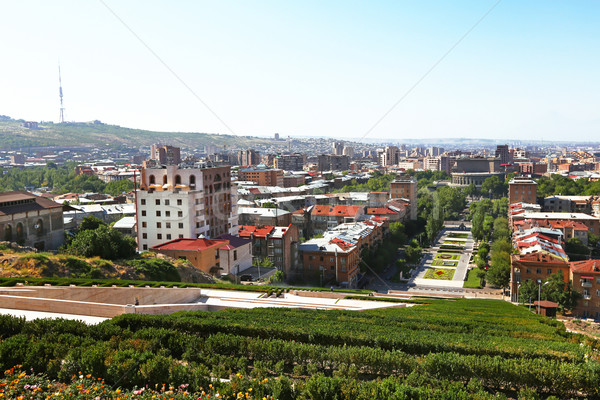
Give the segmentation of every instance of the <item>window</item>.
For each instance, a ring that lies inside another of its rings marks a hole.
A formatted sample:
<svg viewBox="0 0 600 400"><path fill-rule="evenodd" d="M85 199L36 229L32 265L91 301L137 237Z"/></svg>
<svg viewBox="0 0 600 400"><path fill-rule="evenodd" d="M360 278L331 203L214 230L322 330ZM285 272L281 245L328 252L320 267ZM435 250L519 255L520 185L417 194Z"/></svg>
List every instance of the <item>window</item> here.
<svg viewBox="0 0 600 400"><path fill-rule="evenodd" d="M164 202L164 204L168 206L169 204L170 206L170 202L167 198Z"/></svg>
<svg viewBox="0 0 600 400"><path fill-rule="evenodd" d="M530 268L526 268L526 272L528 273L532 273L531 272Z"/></svg>
<svg viewBox="0 0 600 400"><path fill-rule="evenodd" d="M541 274L542 272L541 268L537 268L536 271L537 274Z"/></svg>
<svg viewBox="0 0 600 400"><path fill-rule="evenodd" d="M320 261L323 261L324 259L324 257L322 256L320 256Z"/></svg>
<svg viewBox="0 0 600 400"><path fill-rule="evenodd" d="M146 216L146 211L144 210L142 210L141 213L142 216Z"/></svg>
<svg viewBox="0 0 600 400"><path fill-rule="evenodd" d="M217 250L215 250L215 258L218 259L219 257L219 251Z"/></svg>
<svg viewBox="0 0 600 400"><path fill-rule="evenodd" d="M147 239L147 233L142 233L142 237L143 239Z"/></svg>
<svg viewBox="0 0 600 400"><path fill-rule="evenodd" d="M148 250L148 245L146 244L143 245L143 250Z"/></svg>
<svg viewBox="0 0 600 400"><path fill-rule="evenodd" d="M233 253L233 257L234 261L237 260L237 250L234 250Z"/></svg>
<svg viewBox="0 0 600 400"><path fill-rule="evenodd" d="M178 225L179 229L183 229L184 225L183 223L178 223Z"/></svg>
<svg viewBox="0 0 600 400"><path fill-rule="evenodd" d="M171 234L166 234L166 238L167 240L171 240Z"/></svg>
<svg viewBox="0 0 600 400"><path fill-rule="evenodd" d="M181 217L179 218L183 217L183 212L182 211L178 211L178 217Z"/></svg>
<svg viewBox="0 0 600 400"><path fill-rule="evenodd" d="M156 216L159 217L161 216L161 211L159 210L156 211Z"/></svg>
<svg viewBox="0 0 600 400"><path fill-rule="evenodd" d="M157 239L161 240L162 238L162 234L157 234Z"/></svg>
<svg viewBox="0 0 600 400"><path fill-rule="evenodd" d="M147 227L147 222L145 221L142 222L142 227L145 228Z"/></svg>
<svg viewBox="0 0 600 400"><path fill-rule="evenodd" d="M145 199L141 199L141 205L146 205L146 200Z"/></svg>
<svg viewBox="0 0 600 400"><path fill-rule="evenodd" d="M156 225L157 228L161 228L161 222L157 222Z"/></svg>
<svg viewBox="0 0 600 400"><path fill-rule="evenodd" d="M328 261L333 262L335 261L334 257L330 257L330 260Z"/></svg>
<svg viewBox="0 0 600 400"><path fill-rule="evenodd" d="M171 223L170 222L166 222L166 228L169 229L171 228Z"/></svg>
<svg viewBox="0 0 600 400"><path fill-rule="evenodd" d="M179 237L181 239L185 236L183 234L179 234L178 238Z"/></svg>
<svg viewBox="0 0 600 400"><path fill-rule="evenodd" d="M165 211L165 215L166 217L170 217L170 211Z"/></svg>
<svg viewBox="0 0 600 400"><path fill-rule="evenodd" d="M550 268L547 269L547 273L548 275L552 274L552 269Z"/></svg>
<svg viewBox="0 0 600 400"><path fill-rule="evenodd" d="M155 205L160 205L160 199L156 199L155 201Z"/></svg>
<svg viewBox="0 0 600 400"><path fill-rule="evenodd" d="M177 205L182 205L182 199L177 199Z"/></svg>

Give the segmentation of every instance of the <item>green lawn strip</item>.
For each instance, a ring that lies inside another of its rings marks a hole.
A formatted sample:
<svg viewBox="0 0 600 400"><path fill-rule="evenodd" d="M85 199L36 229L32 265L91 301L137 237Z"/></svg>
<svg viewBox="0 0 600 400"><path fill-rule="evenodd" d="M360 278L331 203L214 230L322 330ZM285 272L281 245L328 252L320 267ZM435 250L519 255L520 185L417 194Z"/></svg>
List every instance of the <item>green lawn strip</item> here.
<svg viewBox="0 0 600 400"><path fill-rule="evenodd" d="M444 240L443 244L450 245L457 245L462 246L466 244L466 242L465 241L455 240L451 240L445 239L447 240Z"/></svg>
<svg viewBox="0 0 600 400"><path fill-rule="evenodd" d="M455 269L445 268L429 268L427 272L425 273L424 278L427 279L448 280L452 280L452 279L454 275Z"/></svg>
<svg viewBox="0 0 600 400"><path fill-rule="evenodd" d="M456 238L467 239L468 237L468 233L463 233L451 232L447 234L447 237L452 238Z"/></svg>
<svg viewBox="0 0 600 400"><path fill-rule="evenodd" d="M481 281L481 280L477 275L478 269L472 269L468 271L466 282L465 280L463 287L466 288L475 288L479 289L482 288Z"/></svg>

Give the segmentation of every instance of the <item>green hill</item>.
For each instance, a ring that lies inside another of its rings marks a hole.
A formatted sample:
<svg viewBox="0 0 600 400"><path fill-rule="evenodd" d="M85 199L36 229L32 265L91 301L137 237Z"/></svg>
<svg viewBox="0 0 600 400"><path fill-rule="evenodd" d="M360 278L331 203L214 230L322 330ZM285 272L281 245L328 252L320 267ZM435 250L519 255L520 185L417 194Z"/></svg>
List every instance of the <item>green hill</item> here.
<svg viewBox="0 0 600 400"><path fill-rule="evenodd" d="M260 144L275 144L274 140L264 138L191 132L162 132L128 128L96 122L82 123L67 123L57 124L49 122L39 122L39 129L30 129L23 127L23 120L14 120L5 118L0 118L0 149L5 150L33 147L60 146L83 147L108 146L112 147L127 146L138 147L163 141L175 146L188 147L198 147L209 144L214 145L225 145L239 147L251 147Z"/></svg>

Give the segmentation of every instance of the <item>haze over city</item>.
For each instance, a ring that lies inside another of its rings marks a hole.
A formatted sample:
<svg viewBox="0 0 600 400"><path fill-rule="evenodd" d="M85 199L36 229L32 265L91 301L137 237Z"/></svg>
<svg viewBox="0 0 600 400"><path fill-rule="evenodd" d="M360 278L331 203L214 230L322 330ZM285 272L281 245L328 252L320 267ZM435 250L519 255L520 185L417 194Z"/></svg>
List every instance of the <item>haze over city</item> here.
<svg viewBox="0 0 600 400"><path fill-rule="evenodd" d="M10 2L3 6L4 21L0 27L5 58L0 77L0 113L29 120L58 121L58 63L62 70L66 121L98 120L130 127L168 131L231 133L240 135L327 136L350 139L471 138L553 140L589 140L597 137L600 125L596 110L599 94L597 45L600 29L598 23L600 4L592 2L488 1L346 2L205 1L199 2L32 1Z"/></svg>

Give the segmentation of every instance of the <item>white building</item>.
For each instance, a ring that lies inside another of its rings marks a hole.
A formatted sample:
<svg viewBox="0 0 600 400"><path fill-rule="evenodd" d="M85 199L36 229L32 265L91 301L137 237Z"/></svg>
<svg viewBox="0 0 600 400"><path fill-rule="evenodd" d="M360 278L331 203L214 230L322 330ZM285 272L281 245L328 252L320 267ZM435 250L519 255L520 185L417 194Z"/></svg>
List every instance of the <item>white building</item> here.
<svg viewBox="0 0 600 400"><path fill-rule="evenodd" d="M140 188L137 194L138 246L139 250L146 250L154 246L173 239L182 238L214 237L224 234L234 234L238 232L236 187L231 182L230 167L207 168L203 165L191 165L182 167L175 165L143 167Z"/></svg>

